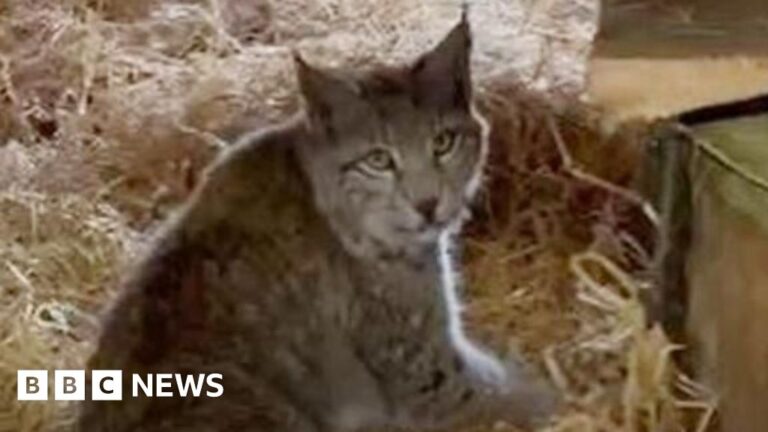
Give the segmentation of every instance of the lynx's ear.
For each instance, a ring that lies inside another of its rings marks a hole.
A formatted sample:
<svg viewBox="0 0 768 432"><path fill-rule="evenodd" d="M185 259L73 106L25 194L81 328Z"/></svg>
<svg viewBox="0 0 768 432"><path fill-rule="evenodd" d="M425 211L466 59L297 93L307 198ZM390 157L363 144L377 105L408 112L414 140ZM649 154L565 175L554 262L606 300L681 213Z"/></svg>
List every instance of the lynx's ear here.
<svg viewBox="0 0 768 432"><path fill-rule="evenodd" d="M472 95L470 65L471 37L466 8L465 7L460 21L433 50L423 55L412 67L412 71L416 84L416 89L419 100L442 109L469 109Z"/></svg>
<svg viewBox="0 0 768 432"><path fill-rule="evenodd" d="M334 112L346 110L355 105L360 103L359 89L356 83L342 78L331 73L309 65L298 53L294 52L294 60L300 92L305 102L310 115L328 119Z"/></svg>

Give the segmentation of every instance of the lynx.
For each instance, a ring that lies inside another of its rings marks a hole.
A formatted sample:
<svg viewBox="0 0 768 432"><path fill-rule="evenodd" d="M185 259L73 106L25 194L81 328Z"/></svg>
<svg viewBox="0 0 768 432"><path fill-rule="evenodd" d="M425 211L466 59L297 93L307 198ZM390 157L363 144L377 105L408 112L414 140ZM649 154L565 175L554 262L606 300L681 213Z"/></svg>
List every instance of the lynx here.
<svg viewBox="0 0 768 432"><path fill-rule="evenodd" d="M89 369L121 369L126 373L223 374L221 397L133 398L126 382L122 402L84 402L78 424L83 432L140 431L202 431L337 432L378 429L425 430L448 427L479 419L499 419L525 426L545 419L555 405L551 392L520 363L505 364L469 340L462 328L456 273L451 256L453 242L481 180L487 146L487 127L473 108L469 61L471 37L465 17L440 43L412 64L353 74L312 67L297 54L295 64L305 109L286 124L246 136L230 148L208 169L204 182L161 234L110 310Z"/></svg>

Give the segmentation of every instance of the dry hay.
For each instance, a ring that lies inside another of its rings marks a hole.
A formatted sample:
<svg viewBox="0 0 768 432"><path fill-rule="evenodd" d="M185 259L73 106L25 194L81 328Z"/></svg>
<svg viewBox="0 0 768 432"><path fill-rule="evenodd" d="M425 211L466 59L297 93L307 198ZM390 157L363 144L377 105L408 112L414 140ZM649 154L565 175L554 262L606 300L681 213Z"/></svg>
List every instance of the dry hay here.
<svg viewBox="0 0 768 432"><path fill-rule="evenodd" d="M649 128L643 124L626 124L616 131L606 131L598 113L572 102L564 109L542 101L541 96L494 85L486 91L486 110L496 128L492 136L492 159L489 188L480 220L470 227L466 258L470 295L470 319L478 333L501 349L519 346L529 359L540 364L565 397L568 407L550 431L704 431L710 423L713 412L713 396L673 367L670 355L681 347L671 344L660 329L648 323L642 301L650 288L655 214L630 187L642 157L642 141Z"/></svg>
<svg viewBox="0 0 768 432"><path fill-rule="evenodd" d="M387 52L409 55L426 47L445 27L419 28L412 17L434 12L449 26L455 13L423 11L427 2L392 1L385 7L366 0L271 2L272 8L232 11L228 1L162 3L158 0L126 2L115 0L0 0L0 317L0 431L67 430L72 410L64 403L17 403L15 385L17 369L79 368L92 346L98 309L114 294L116 275L141 249L144 236L194 187L199 171L223 144L219 137L278 119L296 108L288 46L313 51L310 56L353 64L370 62L372 49L349 22L366 23L365 35L378 35ZM669 367L670 345L658 330L647 328L639 298L648 277L651 228L641 210L641 200L626 189L638 157L637 138L643 130L610 134L601 130L597 120L573 100L573 89L580 85L579 64L540 65L529 55L513 66L515 79L531 88L564 94L557 106L521 90L498 84L510 81L510 72L482 65L484 109L495 123L488 191L469 232L465 256L469 286L468 315L473 332L504 352L518 345L529 359L543 367L566 397L567 407L549 431L633 431L672 430L688 420L680 408L699 403L681 404L676 397L700 401L704 395ZM420 43L393 34L428 34ZM583 45L557 61L586 55ZM559 45L573 42L568 38L555 38ZM584 3L551 1L537 4ZM581 23L589 34L589 19Z"/></svg>

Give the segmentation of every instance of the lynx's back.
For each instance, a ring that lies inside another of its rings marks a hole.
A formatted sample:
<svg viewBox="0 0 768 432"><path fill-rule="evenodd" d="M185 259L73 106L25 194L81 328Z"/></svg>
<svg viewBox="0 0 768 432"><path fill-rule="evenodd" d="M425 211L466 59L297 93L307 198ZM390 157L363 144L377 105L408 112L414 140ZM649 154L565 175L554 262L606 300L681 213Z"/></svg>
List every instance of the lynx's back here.
<svg viewBox="0 0 768 432"><path fill-rule="evenodd" d="M470 38L465 19L442 42L409 67L374 71L356 76L316 69L297 57L298 76L306 110L284 125L244 137L213 164L195 195L158 237L150 253L131 276L108 315L97 349L88 366L92 369L119 369L131 373L221 374L224 391L219 397L146 398L124 393L122 402L85 402L79 425L82 431L349 431L380 427L429 428L448 426L485 415L525 425L542 418L553 408L552 396L518 364L506 365L472 343L463 333L450 248L481 178L486 149L486 127L473 110L468 62Z"/></svg>

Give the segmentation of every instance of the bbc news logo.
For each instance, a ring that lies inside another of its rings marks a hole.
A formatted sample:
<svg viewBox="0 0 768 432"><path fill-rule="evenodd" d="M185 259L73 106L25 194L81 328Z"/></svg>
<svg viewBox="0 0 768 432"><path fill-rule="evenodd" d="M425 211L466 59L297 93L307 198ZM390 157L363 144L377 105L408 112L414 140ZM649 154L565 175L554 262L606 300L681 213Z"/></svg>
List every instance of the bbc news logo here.
<svg viewBox="0 0 768 432"><path fill-rule="evenodd" d="M216 398L223 395L222 375L217 373L209 374L181 374L160 373L156 374L130 374L130 396L135 398L140 396L151 397L207 397ZM84 370L54 370L53 391L54 400L71 401L81 401L86 399L86 376ZM123 399L123 374L121 370L92 370L91 375L91 384L90 401L114 401ZM49 372L45 370L17 370L17 400L22 401L45 401L49 399Z"/></svg>

